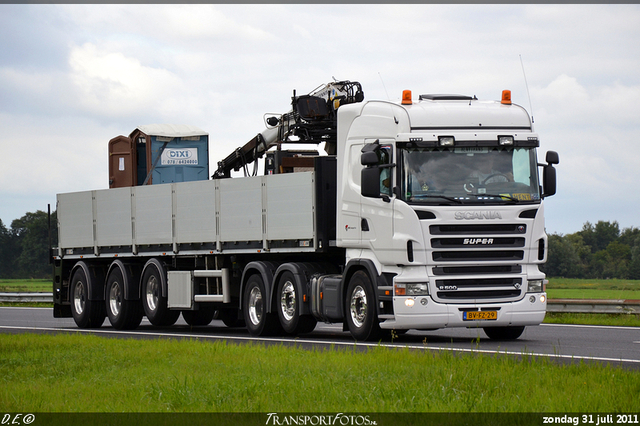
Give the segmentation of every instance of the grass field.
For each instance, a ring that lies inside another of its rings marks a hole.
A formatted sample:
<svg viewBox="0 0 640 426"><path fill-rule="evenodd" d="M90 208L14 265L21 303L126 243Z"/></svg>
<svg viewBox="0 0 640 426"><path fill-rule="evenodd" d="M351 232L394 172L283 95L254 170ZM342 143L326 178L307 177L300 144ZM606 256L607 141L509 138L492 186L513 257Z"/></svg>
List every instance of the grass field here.
<svg viewBox="0 0 640 426"><path fill-rule="evenodd" d="M52 279L24 279L20 280L0 279L0 292L52 292Z"/></svg>
<svg viewBox="0 0 640 426"><path fill-rule="evenodd" d="M237 345L220 342L181 340L138 340L112 339L86 335L6 335L0 335L0 407L6 412L456 412L529 412L548 413L613 412L636 413L640 412L640 372L592 363L564 365L542 358L495 356L376 347L368 350L313 350L256 344Z"/></svg>
<svg viewBox="0 0 640 426"><path fill-rule="evenodd" d="M548 298L594 299L629 299L640 300L640 281L636 280L630 280L610 279L606 280L584 279L550 278L547 287Z"/></svg>

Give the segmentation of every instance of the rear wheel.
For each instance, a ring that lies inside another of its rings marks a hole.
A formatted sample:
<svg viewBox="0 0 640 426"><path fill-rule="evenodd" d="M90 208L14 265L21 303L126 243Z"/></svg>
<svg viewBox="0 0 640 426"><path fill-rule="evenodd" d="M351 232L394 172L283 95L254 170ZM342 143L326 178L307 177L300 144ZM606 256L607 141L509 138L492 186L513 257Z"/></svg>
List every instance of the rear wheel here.
<svg viewBox="0 0 640 426"><path fill-rule="evenodd" d="M115 266L107 278L106 309L107 315L112 326L117 329L122 330L134 329L138 327L141 322L144 312L141 304L139 300L126 300L124 292L124 280L121 269Z"/></svg>
<svg viewBox="0 0 640 426"><path fill-rule="evenodd" d="M347 290L346 307L346 319L349 330L352 335L356 340L365 341L374 341L382 338L382 332L379 326L372 283L367 273L363 271L356 271L350 279Z"/></svg>
<svg viewBox="0 0 640 426"><path fill-rule="evenodd" d="M79 267L74 273L71 282L71 309L72 315L77 326L81 328L96 328L101 327L106 317L104 302L102 301L89 300L88 295L88 289L89 283L84 270Z"/></svg>
<svg viewBox="0 0 640 426"><path fill-rule="evenodd" d="M487 327L483 328L484 332L490 339L495 340L514 340L520 337L524 331L525 327L523 326L513 326L511 327Z"/></svg>
<svg viewBox="0 0 640 426"><path fill-rule="evenodd" d="M267 312L267 296L263 281L260 275L255 274L248 279L244 293L243 302L243 313L246 326L251 335L258 336L278 334L280 330L280 324L276 314Z"/></svg>
<svg viewBox="0 0 640 426"><path fill-rule="evenodd" d="M286 333L294 335L312 332L317 323L316 319L310 315L300 315L299 310L299 304L302 300L296 289L293 273L285 271L282 275L278 283L278 293L279 297L278 304L278 315L280 323Z"/></svg>
<svg viewBox="0 0 640 426"><path fill-rule="evenodd" d="M145 269L142 280L142 303L145 314L150 322L156 326L169 326L175 324L181 312L177 310L170 310L168 307L168 302L167 298L162 296L162 286L164 270L159 264L152 262Z"/></svg>

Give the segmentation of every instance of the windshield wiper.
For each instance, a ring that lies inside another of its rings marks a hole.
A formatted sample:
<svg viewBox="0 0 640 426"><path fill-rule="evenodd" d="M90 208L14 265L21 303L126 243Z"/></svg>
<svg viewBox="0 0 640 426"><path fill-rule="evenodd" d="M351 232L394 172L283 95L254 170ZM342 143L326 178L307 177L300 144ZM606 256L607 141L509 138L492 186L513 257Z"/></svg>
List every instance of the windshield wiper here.
<svg viewBox="0 0 640 426"><path fill-rule="evenodd" d="M462 204L462 201L458 199L451 197L443 195L422 194L424 195L411 196L411 201L412 201L424 198L439 198L447 200L458 204Z"/></svg>
<svg viewBox="0 0 640 426"><path fill-rule="evenodd" d="M471 193L467 195L478 197L476 198L485 197L505 198L507 199L515 202L519 204L520 200L511 196L507 195L486 194L483 194Z"/></svg>

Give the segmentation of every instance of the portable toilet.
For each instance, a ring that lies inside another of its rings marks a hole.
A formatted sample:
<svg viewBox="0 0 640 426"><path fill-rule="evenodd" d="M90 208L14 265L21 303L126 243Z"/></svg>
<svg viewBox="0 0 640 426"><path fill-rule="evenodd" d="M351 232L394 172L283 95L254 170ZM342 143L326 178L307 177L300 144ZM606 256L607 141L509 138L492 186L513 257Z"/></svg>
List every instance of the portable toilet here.
<svg viewBox="0 0 640 426"><path fill-rule="evenodd" d="M109 141L109 171L110 179L109 184L110 188L137 185L143 185L204 180L209 179L208 152L208 134L195 126L163 124L153 124L138 127L131 133L129 137L119 136Z"/></svg>

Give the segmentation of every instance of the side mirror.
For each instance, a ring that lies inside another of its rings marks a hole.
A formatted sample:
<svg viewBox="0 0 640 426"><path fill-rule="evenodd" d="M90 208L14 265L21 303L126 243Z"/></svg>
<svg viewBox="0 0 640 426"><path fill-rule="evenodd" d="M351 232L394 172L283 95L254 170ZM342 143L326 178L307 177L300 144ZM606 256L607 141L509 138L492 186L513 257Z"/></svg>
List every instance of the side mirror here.
<svg viewBox="0 0 640 426"><path fill-rule="evenodd" d="M379 159L378 155L376 151L366 151L368 152L363 152L361 155L361 165L368 166L378 165Z"/></svg>
<svg viewBox="0 0 640 426"><path fill-rule="evenodd" d="M557 187L556 171L553 165L559 163L559 156L557 152L553 151L548 151L545 158L547 163L543 169L543 191L542 198L550 196L555 195Z"/></svg>
<svg viewBox="0 0 640 426"><path fill-rule="evenodd" d="M380 198L380 177L381 169L376 166L370 166L362 169L361 174L361 195L365 197L374 198Z"/></svg>
<svg viewBox="0 0 640 426"><path fill-rule="evenodd" d="M368 166L372 166L378 164L380 160L379 155L380 145L377 139L374 143L370 143L363 146L361 150L361 165Z"/></svg>
<svg viewBox="0 0 640 426"><path fill-rule="evenodd" d="M543 170L543 191L542 198L554 195L556 192L557 181L556 180L556 171L552 164L548 164L550 165L545 166Z"/></svg>

